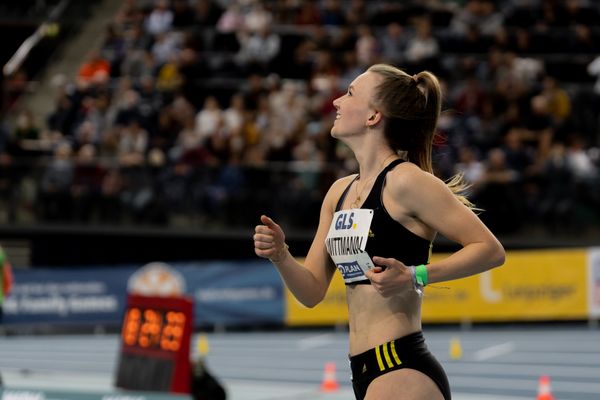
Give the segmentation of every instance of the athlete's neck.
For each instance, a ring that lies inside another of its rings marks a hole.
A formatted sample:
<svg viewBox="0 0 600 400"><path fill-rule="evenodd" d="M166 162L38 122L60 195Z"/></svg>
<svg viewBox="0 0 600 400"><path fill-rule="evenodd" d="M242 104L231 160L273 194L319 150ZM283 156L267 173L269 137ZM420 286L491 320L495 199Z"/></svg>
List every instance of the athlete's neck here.
<svg viewBox="0 0 600 400"><path fill-rule="evenodd" d="M356 157L359 164L359 175L361 179L367 179L380 173L383 168L398 157L397 153L388 147L384 147L375 151L376 152L356 154Z"/></svg>

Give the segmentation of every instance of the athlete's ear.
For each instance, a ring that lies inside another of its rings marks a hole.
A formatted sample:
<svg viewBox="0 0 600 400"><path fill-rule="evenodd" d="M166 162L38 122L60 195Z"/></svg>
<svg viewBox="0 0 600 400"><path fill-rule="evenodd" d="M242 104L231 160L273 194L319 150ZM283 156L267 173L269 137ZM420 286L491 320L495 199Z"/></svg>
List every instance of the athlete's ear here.
<svg viewBox="0 0 600 400"><path fill-rule="evenodd" d="M371 112L367 120L366 125L368 127L375 126L382 119L382 115L379 111L375 110L371 110Z"/></svg>

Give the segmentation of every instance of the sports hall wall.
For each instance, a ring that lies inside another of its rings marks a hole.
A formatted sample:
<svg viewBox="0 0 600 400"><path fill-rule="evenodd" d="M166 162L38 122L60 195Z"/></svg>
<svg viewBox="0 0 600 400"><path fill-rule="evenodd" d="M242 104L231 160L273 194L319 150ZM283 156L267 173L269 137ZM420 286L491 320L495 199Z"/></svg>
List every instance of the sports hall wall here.
<svg viewBox="0 0 600 400"><path fill-rule="evenodd" d="M324 302L311 310L298 303L283 285L277 272L268 262L251 256L251 243L240 238L214 242L231 246L229 258L202 257L213 251L201 244L199 238L176 238L168 239L162 258L152 248L153 240L148 239L144 255L131 255L128 262L115 263L109 255L119 251L105 242L89 255L106 254L94 263L73 263L66 259L61 265L49 257L47 266L39 264L29 268L14 268L15 284L4 305L4 321L6 329L33 328L119 328L127 296L137 280L153 282L152 275L158 267L162 281L156 284L159 291L175 282L183 288L183 294L194 300L194 323L197 328L222 328L342 326L348 323L343 280L336 274ZM477 276L429 286L425 291L423 302L423 322L428 324L529 322L534 321L571 321L594 320L600 318L600 247L581 248L527 249L508 249L506 265ZM302 250L302 241L292 242L292 246ZM199 253L194 260L189 253L194 247ZM445 256L443 251L434 253L433 259ZM179 248L180 258L174 257ZM87 259L80 254L78 260Z"/></svg>

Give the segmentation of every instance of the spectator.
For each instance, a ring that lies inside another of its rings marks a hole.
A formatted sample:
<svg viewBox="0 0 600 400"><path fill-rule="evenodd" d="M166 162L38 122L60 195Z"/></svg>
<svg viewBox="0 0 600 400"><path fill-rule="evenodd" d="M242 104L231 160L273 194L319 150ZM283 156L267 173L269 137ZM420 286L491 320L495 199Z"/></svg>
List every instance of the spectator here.
<svg viewBox="0 0 600 400"><path fill-rule="evenodd" d="M46 125L49 130L61 136L71 135L73 131L73 126L75 123L76 114L77 112L74 99L69 96L65 88L60 88L55 101L55 109L46 117Z"/></svg>
<svg viewBox="0 0 600 400"><path fill-rule="evenodd" d="M285 142L291 140L293 136L297 134L307 117L308 100L303 92L302 87L292 82L284 82L280 90L272 92L269 99L272 112L271 119L272 124L277 127L275 131L278 138ZM334 88L330 87L328 90Z"/></svg>
<svg viewBox="0 0 600 400"><path fill-rule="evenodd" d="M168 106L170 109L171 114L174 119L180 126L184 126L186 122L189 118L194 118L195 114L196 115L194 107L190 102L190 101L180 94L178 94Z"/></svg>
<svg viewBox="0 0 600 400"><path fill-rule="evenodd" d="M585 148L585 142L580 135L572 135L567 139L566 156L566 165L575 178L579 181L588 182L593 182L598 176L599 171L590 154Z"/></svg>
<svg viewBox="0 0 600 400"><path fill-rule="evenodd" d="M264 72L268 70L270 64L280 52L281 39L278 34L272 32L269 26L265 26L250 34L251 35L242 36L240 40L241 47L236 56L237 62L247 70L256 70Z"/></svg>
<svg viewBox="0 0 600 400"><path fill-rule="evenodd" d="M240 6L237 1L231 1L228 5L226 10L220 16L216 26L218 32L223 33L234 33L239 31L244 25L244 15L242 14Z"/></svg>
<svg viewBox="0 0 600 400"><path fill-rule="evenodd" d="M209 154L204 145L209 138L217 129L219 122L217 121L213 130L211 131L209 136L204 137L200 135L199 131L195 129L194 118L188 118L184 123L183 127L178 134L174 144L169 153L170 158L176 162L184 162L184 163L196 166L206 164L209 158ZM221 118L219 115L217 118Z"/></svg>
<svg viewBox="0 0 600 400"><path fill-rule="evenodd" d="M405 56L406 54L406 59L414 69L426 69L430 66L429 62L436 59L438 57L440 49L437 39L433 36L432 32L430 19L426 17L421 17L416 19L415 24L416 35L408 41Z"/></svg>
<svg viewBox="0 0 600 400"><path fill-rule="evenodd" d="M600 55L599 54L593 61L588 64L587 69L588 74L593 77L596 77L596 82L594 86L594 91L597 96L600 97Z"/></svg>
<svg viewBox="0 0 600 400"><path fill-rule="evenodd" d="M569 43L567 49L570 52L576 54L596 54L600 50L600 46L598 43L598 37L593 34L591 29L589 26L580 24L573 27L570 35L569 36Z"/></svg>
<svg viewBox="0 0 600 400"><path fill-rule="evenodd" d="M122 61L125 55L125 40L122 34L113 23L109 23L106 27L102 45L101 46L101 53L105 59L110 63L110 72L113 77L117 77L120 73L119 69Z"/></svg>
<svg viewBox="0 0 600 400"><path fill-rule="evenodd" d="M512 170L521 172L521 174L529 174L531 166L535 160L535 151L525 146L524 141L524 137L521 130L517 128L510 129L505 136L501 147L504 152L507 166Z"/></svg>
<svg viewBox="0 0 600 400"><path fill-rule="evenodd" d="M137 50L141 50L143 51L149 49L151 45L153 39L145 32L142 24L136 24L125 28L124 37L124 50L126 57L128 52Z"/></svg>
<svg viewBox="0 0 600 400"><path fill-rule="evenodd" d="M96 149L92 144L85 144L78 150L75 163L71 193L73 205L73 216L75 220L87 222L91 220L99 205L102 182L105 171L100 165Z"/></svg>
<svg viewBox="0 0 600 400"><path fill-rule="evenodd" d="M244 125L246 113L245 114L244 98L241 93L235 93L230 100L230 105L223 113L224 122L226 129L234 135L241 134Z"/></svg>
<svg viewBox="0 0 600 400"><path fill-rule="evenodd" d="M468 183L474 185L478 184L483 178L485 171L484 165L478 158L476 149L469 147L462 147L459 151L458 161L455 166L455 174L461 174Z"/></svg>
<svg viewBox="0 0 600 400"><path fill-rule="evenodd" d="M533 209L540 217L544 226L552 232L563 232L571 227L575 200L574 198L575 188L571 173L566 163L566 158L565 145L558 143L552 147L551 152L544 166L543 183L537 204Z"/></svg>
<svg viewBox="0 0 600 400"><path fill-rule="evenodd" d="M30 141L36 141L40 139L41 132L34 119L33 113L29 110L25 108L17 117L17 121L13 136L15 140L19 142ZM26 144L22 144L22 147L26 147Z"/></svg>
<svg viewBox="0 0 600 400"><path fill-rule="evenodd" d="M474 77L467 77L464 87L460 89L458 94L454 103L456 110L460 113L467 116L478 116L482 115L484 106L487 99L487 94L479 81Z"/></svg>
<svg viewBox="0 0 600 400"><path fill-rule="evenodd" d="M467 31L473 26L477 27L480 32L485 35L492 35L503 25L503 17L501 13L496 10L496 6L492 0L467 0L466 5L455 14L451 22L451 27L452 31L460 35L466 35Z"/></svg>
<svg viewBox="0 0 600 400"><path fill-rule="evenodd" d="M132 50L124 60L121 67L122 71L122 77L121 82L125 78L131 78L135 77L153 75L157 67L153 52L144 50ZM174 52L170 53L167 50L162 56L167 57ZM156 51L162 50L159 46Z"/></svg>
<svg viewBox="0 0 600 400"><path fill-rule="evenodd" d="M152 76L147 75L139 78L139 83L137 87L137 91L139 95L139 102L138 107L140 119L140 122L146 130L152 130L156 125L156 120L158 112L163 105L163 97L160 91L156 91L156 79Z"/></svg>
<svg viewBox="0 0 600 400"><path fill-rule="evenodd" d="M132 26L137 25L142 22L144 18L144 14L142 10L138 5L138 0L124 0L121 8L115 17L115 22L124 27L124 28L128 28Z"/></svg>
<svg viewBox="0 0 600 400"><path fill-rule="evenodd" d="M403 28L398 22L392 22L386 26L385 34L380 38L382 61L398 65L402 64L405 56L404 54L406 47L406 39Z"/></svg>
<svg viewBox="0 0 600 400"><path fill-rule="evenodd" d="M35 120L33 113L28 109L23 109L17 116L16 121L16 125L9 143L9 150L11 154L17 157L31 157L35 158L48 151L50 144L47 136L44 131L40 128Z"/></svg>
<svg viewBox="0 0 600 400"><path fill-rule="evenodd" d="M369 17L368 8L365 0L351 0L346 6L345 19L347 25L354 26L367 25L368 27L369 21L368 22Z"/></svg>
<svg viewBox="0 0 600 400"><path fill-rule="evenodd" d="M133 119L141 120L140 103L140 96L138 92L132 88L125 86L121 96L117 97L117 101L112 112L115 113L115 119L114 121L115 125L120 126L126 125Z"/></svg>
<svg viewBox="0 0 600 400"><path fill-rule="evenodd" d="M484 172L480 179L474 187L476 193L474 196L474 201L477 206L485 211L481 216L483 221L491 227L489 228L504 233L508 233L513 232L519 228L520 224L520 218L514 217L522 215L521 204L517 183L519 179L519 173L507 166L505 153L500 148L493 148L488 154Z"/></svg>
<svg viewBox="0 0 600 400"><path fill-rule="evenodd" d="M0 244L0 325L2 324L3 318L3 305L5 297L9 295L11 291L13 283L12 267L6 255L5 251ZM2 382L0 378L0 387L2 386Z"/></svg>
<svg viewBox="0 0 600 400"><path fill-rule="evenodd" d="M100 133L96 126L89 120L84 120L78 127L75 134L75 144L79 147L88 144L95 145L99 144L100 140Z"/></svg>
<svg viewBox="0 0 600 400"><path fill-rule="evenodd" d="M165 154L174 144L180 126L173 117L170 108L163 107L159 111L157 119L157 127L151 133L149 146L154 149L159 149Z"/></svg>
<svg viewBox="0 0 600 400"><path fill-rule="evenodd" d="M356 51L358 63L364 68L376 62L379 56L380 49L378 41L373 34L368 25L360 25L358 28L358 37L356 41Z"/></svg>
<svg viewBox="0 0 600 400"><path fill-rule="evenodd" d="M171 59L161 66L157 76L156 85L158 90L163 93L169 95L179 90L182 86L184 82L184 78L180 70L177 56L172 56Z"/></svg>
<svg viewBox="0 0 600 400"><path fill-rule="evenodd" d="M43 173L39 190L40 192L40 216L42 220L51 221L66 221L70 219L71 215L71 200L70 192L73 181L74 171L74 165L71 157L72 153L72 147L68 142L64 141L55 146L53 157Z"/></svg>
<svg viewBox="0 0 600 400"><path fill-rule="evenodd" d="M19 179L19 173L15 165L13 156L0 146L0 221L11 223L16 222L16 213L20 204L18 203ZM2 129L0 129L0 135L2 135Z"/></svg>
<svg viewBox="0 0 600 400"><path fill-rule="evenodd" d="M2 101L6 104L1 105L7 109L11 109L22 95L26 93L29 83L29 78L27 73L24 69L19 69L6 78L5 82L3 82L5 94L6 98Z"/></svg>
<svg viewBox="0 0 600 400"><path fill-rule="evenodd" d="M174 14L170 9L168 0L155 0L154 7L146 19L145 23L147 32L148 32L152 35L158 35L163 34L171 30L173 24Z"/></svg>
<svg viewBox="0 0 600 400"><path fill-rule="evenodd" d="M322 24L326 26L342 26L346 24L346 18L344 12L342 8L342 4L340 0L324 0L322 5L320 19Z"/></svg>
<svg viewBox="0 0 600 400"><path fill-rule="evenodd" d="M121 194L123 190L123 178L118 168L110 168L103 177L102 182L99 207L99 220L105 223L118 222L122 219L123 207L121 199Z"/></svg>
<svg viewBox="0 0 600 400"><path fill-rule="evenodd" d="M272 24L273 20L273 16L265 7L262 1L256 0L251 5L248 11L245 13L244 18L243 27L245 32L252 34L266 31Z"/></svg>
<svg viewBox="0 0 600 400"><path fill-rule="evenodd" d="M542 73L543 73L544 67L541 61L536 59L519 57L516 53L510 51L502 53L502 59L496 67L496 72L495 76L496 88L500 95L507 99L516 100L525 96L533 87Z"/></svg>
<svg viewBox="0 0 600 400"><path fill-rule="evenodd" d="M298 12L295 21L295 25L311 25L316 26L321 24L321 13L319 9L317 4L317 0L307 0L300 2Z"/></svg>
<svg viewBox="0 0 600 400"><path fill-rule="evenodd" d="M549 154L550 150L555 134L555 127L552 120L548 106L548 102L546 98L540 95L536 95L530 100L531 110L530 115L526 118L524 128L522 135L524 142L537 148L538 161L543 161Z"/></svg>
<svg viewBox="0 0 600 400"><path fill-rule="evenodd" d="M155 40L152 46L151 51L154 63L153 70L156 66L160 67L174 57L180 51L180 36L172 32L167 32L163 33L160 33L155 36Z"/></svg>
<svg viewBox="0 0 600 400"><path fill-rule="evenodd" d="M456 52L471 53L486 53L491 45L491 41L488 36L483 35L480 29L477 25L470 25L465 33L464 38L461 38L459 46L455 50Z"/></svg>
<svg viewBox="0 0 600 400"><path fill-rule="evenodd" d="M543 83L541 95L545 98L547 104L548 112L551 116L555 125L559 126L567 120L571 113L571 102L569 94L562 88L558 84L557 80L553 76L545 75L542 82Z"/></svg>
<svg viewBox="0 0 600 400"><path fill-rule="evenodd" d="M148 133L141 125L137 118L132 118L127 126L120 129L118 149L118 155L120 164L124 166L141 166L144 162L149 140Z"/></svg>
<svg viewBox="0 0 600 400"><path fill-rule="evenodd" d="M222 111L218 102L214 96L210 96L205 99L203 108L197 113L195 121L195 129L197 136L200 141L203 141L212 135L217 129L222 119Z"/></svg>
<svg viewBox="0 0 600 400"><path fill-rule="evenodd" d="M88 83L92 81L102 75L106 76L110 76L111 68L110 62L101 56L100 51L96 49L90 51L88 58L81 66L79 70L78 76L84 83Z"/></svg>

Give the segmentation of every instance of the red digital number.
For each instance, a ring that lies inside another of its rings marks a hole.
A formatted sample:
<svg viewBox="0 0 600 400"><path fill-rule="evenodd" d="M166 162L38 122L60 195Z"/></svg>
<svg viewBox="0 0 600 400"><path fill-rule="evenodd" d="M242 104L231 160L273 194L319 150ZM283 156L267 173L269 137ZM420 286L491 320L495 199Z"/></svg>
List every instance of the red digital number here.
<svg viewBox="0 0 600 400"><path fill-rule="evenodd" d="M185 314L181 312L169 311L166 315L166 325L164 326L160 345L162 349L175 352L179 350L184 332L184 328L186 320Z"/></svg>
<svg viewBox="0 0 600 400"><path fill-rule="evenodd" d="M141 312L139 308L131 308L126 311L122 332L122 339L125 344L131 346L136 345L137 342L141 324Z"/></svg>
<svg viewBox="0 0 600 400"><path fill-rule="evenodd" d="M141 347L147 348L156 346L159 342L161 334L162 322L162 315L156 311L151 309L146 309L143 313L143 322L141 326L138 342Z"/></svg>

